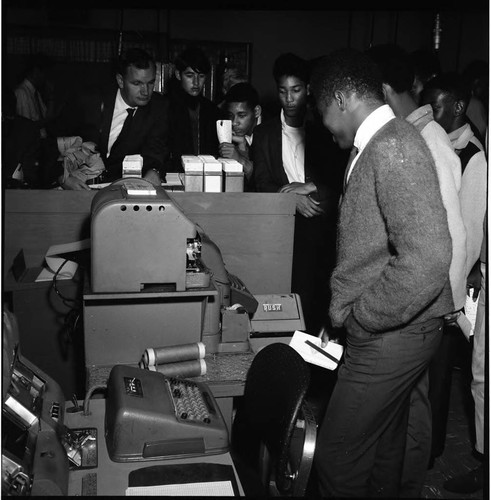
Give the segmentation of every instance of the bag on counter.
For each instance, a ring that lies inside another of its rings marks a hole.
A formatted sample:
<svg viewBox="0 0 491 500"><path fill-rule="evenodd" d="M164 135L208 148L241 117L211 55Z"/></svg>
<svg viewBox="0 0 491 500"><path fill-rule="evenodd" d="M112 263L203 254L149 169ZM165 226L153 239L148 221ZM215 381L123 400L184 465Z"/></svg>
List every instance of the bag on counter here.
<svg viewBox="0 0 491 500"><path fill-rule="evenodd" d="M105 169L104 164L97 149L97 145L93 142L83 142L82 138L77 136L71 137L58 137L57 140L58 149L62 158L64 171L63 178L63 183L71 175L76 177L85 182L99 176Z"/></svg>

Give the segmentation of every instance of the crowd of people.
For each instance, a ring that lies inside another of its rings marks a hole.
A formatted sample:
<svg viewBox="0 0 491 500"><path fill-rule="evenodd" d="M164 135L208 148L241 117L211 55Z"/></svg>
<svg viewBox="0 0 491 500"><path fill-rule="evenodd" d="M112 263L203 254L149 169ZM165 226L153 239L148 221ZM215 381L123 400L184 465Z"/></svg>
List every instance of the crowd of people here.
<svg viewBox="0 0 491 500"><path fill-rule="evenodd" d="M88 182L110 182L122 176L122 163L126 155L140 154L143 159L142 177L159 186L168 172L181 172L181 156L203 154L235 159L243 165L246 192L295 193L296 209L291 291L300 295L308 333L344 343L346 348L332 391L326 391L316 448L314 475L320 495L328 497L420 497L427 469L444 450L451 374L458 353L468 350L475 404L476 454L485 463L484 428L484 362L488 327L485 316L487 216L487 83L487 71L474 64L460 74L442 72L435 57L419 51L410 54L395 44L373 45L369 50L341 49L310 61L291 53L279 54L272 69L280 111L276 116L264 116L258 91L243 77L228 85L219 105L202 95L212 66L200 48L189 47L175 60L175 74L168 94L155 93L156 62L141 49L129 49L120 61L112 90L81 96L50 124L50 105L40 99L39 89L46 79L46 61L36 62L18 87L3 98L3 176L7 187L59 187L72 190L89 189ZM67 170L60 158L60 137L74 136L87 144L86 176ZM445 483L450 492L465 493L482 489L484 465ZM466 338L465 303L469 289L479 302L473 337ZM220 119L232 120L232 142L219 142L215 123Z"/></svg>

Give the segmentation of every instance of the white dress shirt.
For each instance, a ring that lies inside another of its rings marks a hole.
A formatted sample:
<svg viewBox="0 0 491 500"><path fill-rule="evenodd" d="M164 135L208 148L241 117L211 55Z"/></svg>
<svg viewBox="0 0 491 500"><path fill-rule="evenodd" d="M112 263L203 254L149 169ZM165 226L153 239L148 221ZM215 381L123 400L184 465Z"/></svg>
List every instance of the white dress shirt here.
<svg viewBox="0 0 491 500"><path fill-rule="evenodd" d="M304 162L305 158L305 127L291 127L286 124L283 109L281 112L282 136L282 157L283 167L290 183L293 182L305 183L305 178Z"/></svg>
<svg viewBox="0 0 491 500"><path fill-rule="evenodd" d="M120 133L122 129L124 123L128 114L127 110L130 106L125 102L121 95L120 89L118 89L116 97L110 131L108 143L107 154L109 157L111 149L113 145ZM134 114L136 113L136 107Z"/></svg>
<svg viewBox="0 0 491 500"><path fill-rule="evenodd" d="M16 113L21 116L36 122L40 122L46 118L47 108L39 93L30 80L25 79L15 88L16 104ZM48 136L46 130L44 127L40 129L40 137L44 139Z"/></svg>

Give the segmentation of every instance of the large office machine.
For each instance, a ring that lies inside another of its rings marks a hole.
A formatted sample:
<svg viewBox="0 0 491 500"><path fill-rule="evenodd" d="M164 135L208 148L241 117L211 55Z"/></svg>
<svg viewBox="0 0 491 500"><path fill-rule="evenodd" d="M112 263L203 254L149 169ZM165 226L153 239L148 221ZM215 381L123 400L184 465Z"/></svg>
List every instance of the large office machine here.
<svg viewBox="0 0 491 500"><path fill-rule="evenodd" d="M220 454L228 451L229 443L228 432L218 405L207 386L203 383L176 377L166 377L159 373L123 365L115 365L111 371L108 383L107 405L105 418L106 442L109 455L114 462L129 462L167 458L189 457Z"/></svg>
<svg viewBox="0 0 491 500"><path fill-rule="evenodd" d="M91 288L94 293L104 293L160 291L174 291L179 292L208 286L211 278L220 290L220 298L223 305L230 306L230 301L239 300L251 314L255 312L257 304L240 279L226 271L220 251L217 246L200 227L188 218L162 187L155 187L146 180L135 178L126 178L115 182L98 192L92 201L91 212Z"/></svg>
<svg viewBox="0 0 491 500"><path fill-rule="evenodd" d="M125 178L114 182L96 193L91 208L91 270L89 283L84 294L85 353L87 366L111 366L115 364L137 364L142 352L149 347L176 345L203 342L208 353L249 351L250 336L274 335L305 328L300 300L297 294L285 294L253 296L239 277L232 274L226 268L219 248L200 226L192 222L162 187L156 187L142 178Z"/></svg>
<svg viewBox="0 0 491 500"><path fill-rule="evenodd" d="M145 348L204 342L207 353L245 351L249 349L250 319L259 303L240 279L226 270L220 250L201 228L190 220L162 187L155 187L144 179L126 178L117 181L99 191L93 199L91 209L91 266L90 279L84 294L85 351L87 366L111 366L115 364L137 364ZM226 329L222 329L224 309L237 305L225 318Z"/></svg>
<svg viewBox="0 0 491 500"><path fill-rule="evenodd" d="M50 377L36 367L20 354L18 342L18 330L15 317L7 311L3 311L2 387L2 495L66 495L68 491L68 479L69 459L65 447L69 448L71 436L64 425L65 409L64 396L59 385Z"/></svg>
<svg viewBox="0 0 491 500"><path fill-rule="evenodd" d="M143 179L127 178L115 182L98 192L93 199L91 210L91 288L94 293L140 292L159 288L163 290L183 291L197 283L192 283L193 275L202 271L196 266L199 255L199 239L196 227L172 201L162 187L155 187Z"/></svg>

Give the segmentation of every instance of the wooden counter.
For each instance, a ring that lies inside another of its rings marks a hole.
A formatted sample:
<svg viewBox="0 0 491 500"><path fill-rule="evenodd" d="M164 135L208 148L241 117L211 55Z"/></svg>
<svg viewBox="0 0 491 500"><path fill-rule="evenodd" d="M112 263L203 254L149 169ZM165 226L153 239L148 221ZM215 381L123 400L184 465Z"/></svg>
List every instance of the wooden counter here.
<svg viewBox="0 0 491 500"><path fill-rule="evenodd" d="M203 193L169 192L170 196L190 219L199 225L218 246L222 254L227 270L241 279L253 294L286 293L291 292L291 274L293 246L295 203L295 195L271 193ZM30 190L5 190L4 240L4 278L19 250L23 248L28 268L42 265L46 252L51 245L68 243L90 237L90 206L96 191Z"/></svg>

